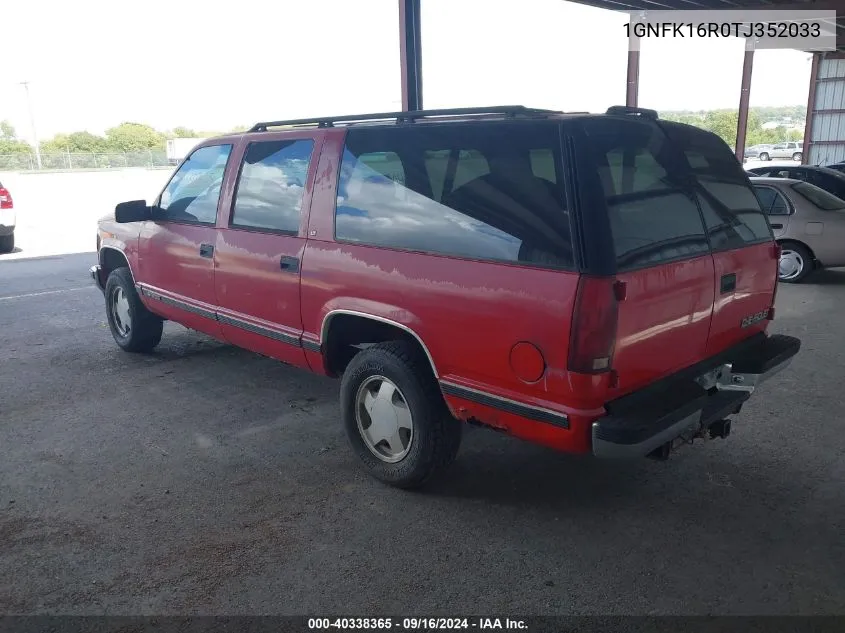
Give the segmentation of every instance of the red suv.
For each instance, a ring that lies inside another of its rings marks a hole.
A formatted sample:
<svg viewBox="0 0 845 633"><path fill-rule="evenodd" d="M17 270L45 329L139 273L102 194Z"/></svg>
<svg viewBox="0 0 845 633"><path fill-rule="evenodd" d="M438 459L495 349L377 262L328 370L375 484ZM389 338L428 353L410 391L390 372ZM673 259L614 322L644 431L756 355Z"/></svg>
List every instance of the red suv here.
<svg viewBox="0 0 845 633"><path fill-rule="evenodd" d="M246 133L205 140L186 159L151 206L142 201L123 202L98 229L99 264L90 273L105 295L107 320L117 344L126 351L149 352L161 341L163 320L171 320L230 343L318 373L340 377L341 414L352 447L371 474L398 487L415 487L456 457L464 420L564 451L608 457L667 457L673 446L700 437L728 436L730 420L761 382L788 364L801 347L798 339L765 333L774 313L779 249L745 172L722 139L694 127L662 121L651 110L615 107L603 115L571 114L512 107L396 113L260 123Z"/></svg>

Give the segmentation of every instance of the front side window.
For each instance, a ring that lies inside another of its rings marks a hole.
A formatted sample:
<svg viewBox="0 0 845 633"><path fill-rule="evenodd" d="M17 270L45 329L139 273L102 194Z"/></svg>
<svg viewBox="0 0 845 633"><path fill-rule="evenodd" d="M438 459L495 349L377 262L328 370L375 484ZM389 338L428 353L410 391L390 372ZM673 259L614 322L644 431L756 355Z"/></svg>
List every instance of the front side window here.
<svg viewBox="0 0 845 633"><path fill-rule="evenodd" d="M156 213L156 219L178 222L212 224L216 221L218 203L223 179L232 145L227 144L202 147L193 152L180 166L162 193Z"/></svg>
<svg viewBox="0 0 845 633"><path fill-rule="evenodd" d="M809 183L801 182L793 185L792 189L798 193L817 207L826 211L839 211L845 209L845 201L816 186Z"/></svg>
<svg viewBox="0 0 845 633"><path fill-rule="evenodd" d="M310 161L314 143L309 139L258 142L250 144L245 152L235 196L231 224L235 228L247 228L295 234L299 231L302 204Z"/></svg>
<svg viewBox="0 0 845 633"><path fill-rule="evenodd" d="M771 229L746 174L728 146L717 136L694 127L668 122L660 122L668 137L683 150L692 176L692 188L703 214L713 251L727 250L772 240Z"/></svg>
<svg viewBox="0 0 845 633"><path fill-rule="evenodd" d="M678 167L680 160L672 146L658 127L638 121L616 121L596 118L587 120L585 124L590 150L603 190L619 270L630 270L698 256L708 252L708 242L698 208L686 189L683 174Z"/></svg>
<svg viewBox="0 0 845 633"><path fill-rule="evenodd" d="M574 264L568 214L559 184L562 171L558 127L554 122L516 123L428 125L348 130L338 188L335 237L341 241L468 258L571 270Z"/></svg>

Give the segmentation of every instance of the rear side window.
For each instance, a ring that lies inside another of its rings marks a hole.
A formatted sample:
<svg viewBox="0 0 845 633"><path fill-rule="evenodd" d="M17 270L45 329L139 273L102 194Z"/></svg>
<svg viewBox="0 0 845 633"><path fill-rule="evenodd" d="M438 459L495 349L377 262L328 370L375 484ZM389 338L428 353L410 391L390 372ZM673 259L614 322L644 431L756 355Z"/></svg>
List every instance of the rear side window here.
<svg viewBox="0 0 845 633"><path fill-rule="evenodd" d="M585 120L589 148L604 194L616 256L618 269L623 271L701 255L710 250L698 207L685 188L683 174L679 169L679 157L660 129L652 124L635 120L597 118Z"/></svg>
<svg viewBox="0 0 845 633"><path fill-rule="evenodd" d="M739 248L746 245L772 240L771 229L746 174L728 146L718 136L690 126L661 122L662 126L671 140L682 150L692 173L691 184L702 211L712 247L715 251Z"/></svg>
<svg viewBox="0 0 845 633"><path fill-rule="evenodd" d="M758 185L755 188L755 192L762 208L763 212L768 215L789 215L790 211L789 206L784 196L773 187Z"/></svg>
<svg viewBox="0 0 845 633"><path fill-rule="evenodd" d="M252 142L245 153L235 196L231 226L235 228L246 228L295 234L299 230L301 209L310 159L314 144L311 139Z"/></svg>
<svg viewBox="0 0 845 633"><path fill-rule="evenodd" d="M338 186L335 237L340 241L467 258L571 270L574 265L569 220L560 184L562 168L558 125L551 122L520 122L516 123L423 125L348 130Z"/></svg>

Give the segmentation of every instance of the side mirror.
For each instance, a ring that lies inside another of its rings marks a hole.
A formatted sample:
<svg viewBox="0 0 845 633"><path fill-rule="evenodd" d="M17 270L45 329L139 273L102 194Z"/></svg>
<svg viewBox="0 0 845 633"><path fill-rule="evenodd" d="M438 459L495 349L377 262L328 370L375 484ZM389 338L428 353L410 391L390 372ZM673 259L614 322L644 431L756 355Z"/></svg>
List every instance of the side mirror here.
<svg viewBox="0 0 845 633"><path fill-rule="evenodd" d="M147 205L145 200L135 200L119 203L115 208L115 221L118 223L125 223L149 220L152 219L152 215L151 208Z"/></svg>

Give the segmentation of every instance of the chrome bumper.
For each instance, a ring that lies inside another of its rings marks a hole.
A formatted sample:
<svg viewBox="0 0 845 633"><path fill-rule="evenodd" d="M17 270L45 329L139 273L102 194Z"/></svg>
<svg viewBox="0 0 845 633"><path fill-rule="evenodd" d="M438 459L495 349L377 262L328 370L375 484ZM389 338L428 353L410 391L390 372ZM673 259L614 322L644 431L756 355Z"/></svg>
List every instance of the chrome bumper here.
<svg viewBox="0 0 845 633"><path fill-rule="evenodd" d="M791 362L800 349L800 340L781 335L772 335L737 354L731 362L723 363L697 379L681 382L669 389L613 407L613 403L608 404L609 414L592 424L592 451L595 456L608 458L636 458L645 456L677 439L704 434L713 424L738 411L758 386L784 370Z"/></svg>
<svg viewBox="0 0 845 633"><path fill-rule="evenodd" d="M91 276L92 280L99 289L104 293L105 287L104 283L102 279L102 271L101 266L97 265L93 265L89 270L89 275Z"/></svg>

